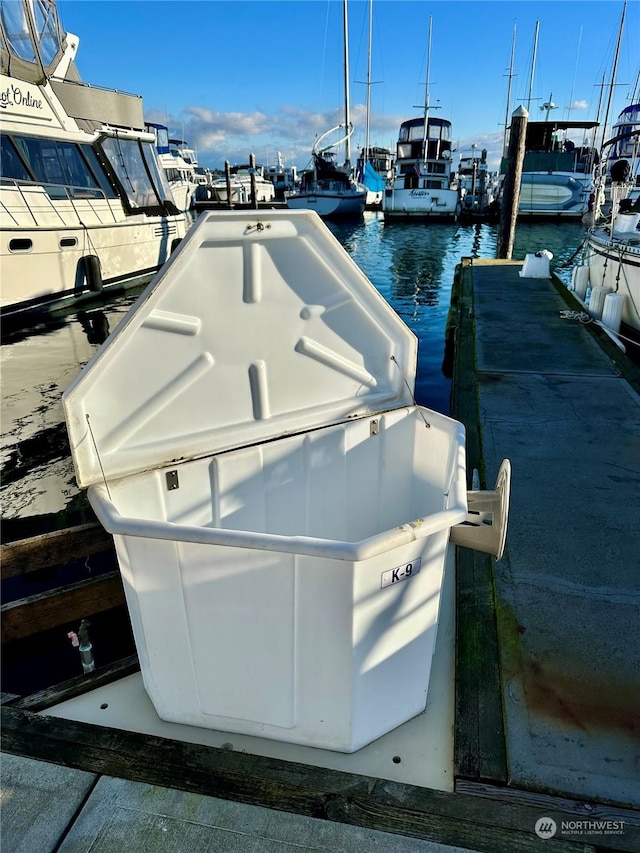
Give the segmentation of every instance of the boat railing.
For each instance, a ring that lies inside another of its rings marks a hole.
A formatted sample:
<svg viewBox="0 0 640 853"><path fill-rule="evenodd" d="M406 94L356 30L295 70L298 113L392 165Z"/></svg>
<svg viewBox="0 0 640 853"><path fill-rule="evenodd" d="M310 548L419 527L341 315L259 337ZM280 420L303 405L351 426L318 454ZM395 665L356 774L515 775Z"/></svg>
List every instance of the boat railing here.
<svg viewBox="0 0 640 853"><path fill-rule="evenodd" d="M41 182L32 182L2 177L0 183L1 187L17 190L33 222L36 227L51 225L49 218L52 213L65 226L69 225L62 211L54 202L69 202L76 215L79 225L83 224L82 217L76 206L76 202L81 202L89 207L100 222L104 222L104 215L107 210L111 218L115 223L117 219L106 195L100 188L70 185L52 184ZM36 194L39 207L44 201L46 205L39 222L33 203ZM22 224L6 204L2 201L2 209L13 221L17 225ZM93 206L91 202L107 202L101 205L99 213Z"/></svg>

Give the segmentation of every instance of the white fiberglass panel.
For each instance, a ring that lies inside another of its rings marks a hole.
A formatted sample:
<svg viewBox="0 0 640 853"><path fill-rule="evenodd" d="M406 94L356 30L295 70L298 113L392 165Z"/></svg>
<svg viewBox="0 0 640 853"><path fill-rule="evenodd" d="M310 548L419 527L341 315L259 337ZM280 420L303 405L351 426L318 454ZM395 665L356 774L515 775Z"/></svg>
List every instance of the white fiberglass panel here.
<svg viewBox="0 0 640 853"><path fill-rule="evenodd" d="M170 260L63 397L79 484L87 485L140 471L341 421L359 414L410 404L415 374L416 338L358 268L316 214L307 211L251 211L203 215Z"/></svg>

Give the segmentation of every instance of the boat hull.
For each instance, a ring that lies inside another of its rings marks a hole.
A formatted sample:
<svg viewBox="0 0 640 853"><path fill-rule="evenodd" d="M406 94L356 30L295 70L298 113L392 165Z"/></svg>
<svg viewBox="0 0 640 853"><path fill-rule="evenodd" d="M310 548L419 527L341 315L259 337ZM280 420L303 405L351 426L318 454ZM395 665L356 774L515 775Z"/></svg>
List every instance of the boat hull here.
<svg viewBox="0 0 640 853"><path fill-rule="evenodd" d="M613 238L601 230L596 230L587 237L589 276L590 287L601 286L612 292L620 293L624 298L622 309L622 322L635 332L640 334L640 231L635 239L623 241Z"/></svg>
<svg viewBox="0 0 640 853"><path fill-rule="evenodd" d="M460 211L460 205L457 191L453 190L407 189L392 189L385 190L382 207L385 220L444 220L457 218Z"/></svg>
<svg viewBox="0 0 640 853"><path fill-rule="evenodd" d="M581 218L589 210L591 196L593 192L593 183L590 175L560 172L552 174L542 173L523 173L521 177L520 196L518 212L520 216L539 217Z"/></svg>
<svg viewBox="0 0 640 853"><path fill-rule="evenodd" d="M297 194L289 196L286 200L289 208L295 210L314 210L321 218L330 219L359 217L364 213L366 198L365 191L351 194L329 193L324 194L320 193Z"/></svg>
<svg viewBox="0 0 640 853"><path fill-rule="evenodd" d="M231 185L231 204L249 204L252 200L252 193L250 181L242 182L233 181ZM256 181L256 186L255 191L257 203L266 203L274 200L276 196L275 187L271 182L266 180L262 181ZM228 190L225 180L214 182L211 186L212 193L216 202L223 203L228 203Z"/></svg>
<svg viewBox="0 0 640 853"><path fill-rule="evenodd" d="M187 231L186 217L146 217L136 217L102 226L83 227L79 224L64 227L2 228L2 243L0 253L1 304L3 319L7 320L26 311L113 286L136 282L156 272L169 257L173 246ZM88 257L96 259L99 278L91 277L92 270L86 261ZM23 250L15 250L16 246L29 247Z"/></svg>

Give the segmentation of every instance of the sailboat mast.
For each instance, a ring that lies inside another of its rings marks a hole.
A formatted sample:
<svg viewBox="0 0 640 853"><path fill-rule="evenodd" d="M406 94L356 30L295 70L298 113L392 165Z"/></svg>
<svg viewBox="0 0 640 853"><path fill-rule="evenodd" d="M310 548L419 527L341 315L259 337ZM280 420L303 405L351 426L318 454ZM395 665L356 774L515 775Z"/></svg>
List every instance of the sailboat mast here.
<svg viewBox="0 0 640 853"><path fill-rule="evenodd" d="M432 32L432 18L430 15L429 20L427 60L425 90L424 119L423 144L422 146L423 152L423 159L426 159L427 151L428 125L428 117L430 106L430 74L431 54Z"/></svg>
<svg viewBox="0 0 640 853"><path fill-rule="evenodd" d="M603 146L606 138L606 127L608 120L616 78L617 72L617 68L620 50L625 19L627 0L624 0L623 8L619 28L616 48L612 73L611 82L609 89L608 97L605 115L602 127L602 133L601 150Z"/></svg>
<svg viewBox="0 0 640 853"><path fill-rule="evenodd" d="M530 112L533 88L535 68L537 59L537 51L539 32L539 19L536 23L535 31L533 52L530 75L529 88L527 103L527 111Z"/></svg>
<svg viewBox="0 0 640 853"><path fill-rule="evenodd" d="M373 0L369 0L369 22L368 45L367 85L366 106L365 140L363 162L363 168L369 160L370 133L370 114L371 92L371 64L372 42L372 10Z"/></svg>
<svg viewBox="0 0 640 853"><path fill-rule="evenodd" d="M348 40L348 21L347 0L343 0L344 47L344 77L345 99L345 130L346 134L345 147L345 167L350 168L350 158L351 154L350 147L350 114L349 91L349 63Z"/></svg>

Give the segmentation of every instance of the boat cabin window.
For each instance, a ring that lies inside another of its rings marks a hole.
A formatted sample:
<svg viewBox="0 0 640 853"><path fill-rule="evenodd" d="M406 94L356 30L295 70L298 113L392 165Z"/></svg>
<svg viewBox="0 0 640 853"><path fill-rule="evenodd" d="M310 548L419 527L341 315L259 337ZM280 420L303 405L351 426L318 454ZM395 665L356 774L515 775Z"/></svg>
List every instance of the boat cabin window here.
<svg viewBox="0 0 640 853"><path fill-rule="evenodd" d="M1 152L0 171L2 178L12 179L22 181L31 181L32 178L20 157L17 150L9 137L1 134L0 139Z"/></svg>
<svg viewBox="0 0 640 853"><path fill-rule="evenodd" d="M130 212L161 213L170 208L172 213L177 212L168 184L160 173L156 162L152 143L142 142L136 139L128 139L117 137L104 137L101 142L102 149L122 189Z"/></svg>
<svg viewBox="0 0 640 853"><path fill-rule="evenodd" d="M7 46L15 56L29 62L37 62L37 56L36 47L33 42L23 3L9 2L1 4L0 11L3 29L6 36ZM49 0L36 0L33 4L33 14L36 30L36 35L39 52L45 64L49 65L55 58L61 47L61 41L56 18L55 4Z"/></svg>
<svg viewBox="0 0 640 853"><path fill-rule="evenodd" d="M23 3L2 3L0 10L3 30L6 35L7 45L15 55L29 62L36 62L36 53L25 13Z"/></svg>
<svg viewBox="0 0 640 853"><path fill-rule="evenodd" d="M10 177L17 180L42 184L51 198L80 197L116 197L115 193L90 146L41 138L14 136L10 138L2 135L2 177Z"/></svg>

